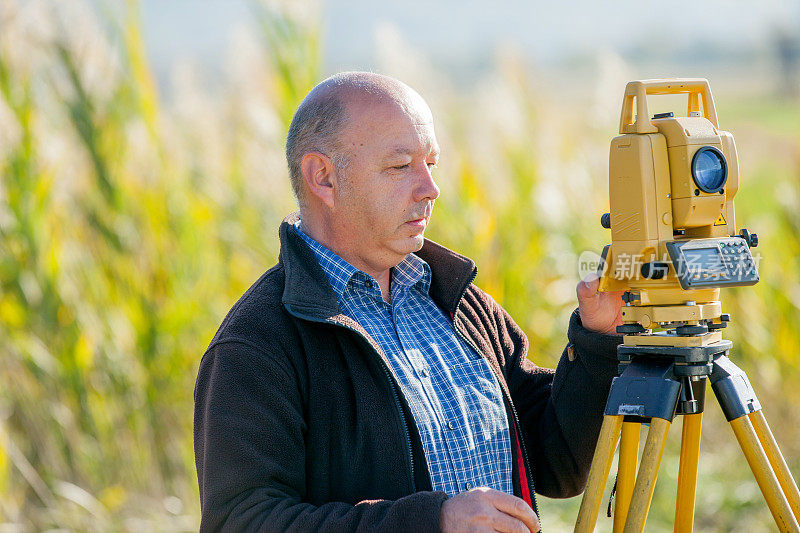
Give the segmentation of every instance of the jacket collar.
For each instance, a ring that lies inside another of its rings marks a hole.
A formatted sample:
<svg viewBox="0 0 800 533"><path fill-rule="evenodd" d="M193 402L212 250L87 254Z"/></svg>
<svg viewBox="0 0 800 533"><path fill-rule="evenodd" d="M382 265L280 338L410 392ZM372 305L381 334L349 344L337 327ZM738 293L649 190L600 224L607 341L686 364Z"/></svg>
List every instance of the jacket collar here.
<svg viewBox="0 0 800 533"><path fill-rule="evenodd" d="M335 294L311 250L294 229L294 224L299 218L299 211L286 216L279 228L280 248L279 262L283 265L286 277L282 303L322 319L329 319L341 314ZM429 293L436 304L449 313L455 314L463 294L478 272L473 261L425 238L422 250L415 253L430 265L432 277Z"/></svg>

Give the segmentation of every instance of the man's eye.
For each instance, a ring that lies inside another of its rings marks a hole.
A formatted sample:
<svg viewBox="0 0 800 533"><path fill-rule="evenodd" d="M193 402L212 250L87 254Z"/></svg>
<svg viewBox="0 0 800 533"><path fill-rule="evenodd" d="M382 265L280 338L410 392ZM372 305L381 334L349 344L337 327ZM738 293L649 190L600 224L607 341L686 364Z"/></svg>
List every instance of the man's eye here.
<svg viewBox="0 0 800 533"><path fill-rule="evenodd" d="M391 167L392 168L396 170L403 170L409 167L409 164L405 164L403 165L399 165Z"/></svg>

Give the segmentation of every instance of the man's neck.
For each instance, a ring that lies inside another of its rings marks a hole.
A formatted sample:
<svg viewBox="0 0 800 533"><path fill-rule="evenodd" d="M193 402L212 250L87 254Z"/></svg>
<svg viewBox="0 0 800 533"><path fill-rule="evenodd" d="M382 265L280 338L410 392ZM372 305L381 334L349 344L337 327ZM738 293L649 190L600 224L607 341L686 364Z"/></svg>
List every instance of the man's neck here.
<svg viewBox="0 0 800 533"><path fill-rule="evenodd" d="M356 252L350 251L347 247L339 245L335 235L323 229L331 226L327 224L315 224L313 218L305 214L301 214L300 225L303 232L321 244L346 261L357 269L374 278L380 287L382 298L386 303L391 303L391 268L382 269L373 267L360 258Z"/></svg>

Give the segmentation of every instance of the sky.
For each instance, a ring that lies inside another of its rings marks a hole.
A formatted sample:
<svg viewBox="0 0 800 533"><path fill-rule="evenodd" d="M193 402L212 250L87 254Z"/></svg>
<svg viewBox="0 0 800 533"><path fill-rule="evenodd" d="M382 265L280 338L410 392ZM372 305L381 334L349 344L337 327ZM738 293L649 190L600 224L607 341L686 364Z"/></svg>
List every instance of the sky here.
<svg viewBox="0 0 800 533"><path fill-rule="evenodd" d="M505 0L491 2L472 0L328 0L315 3L322 15L325 68L328 72L350 68L370 68L374 66L376 34L391 28L416 49L424 52L434 65L447 69L464 70L479 68L489 62L498 46L512 47L522 52L526 58L543 66L558 66L594 52L610 50L629 58L674 58L679 61L728 60L764 53L774 46L775 34L779 30L800 36L800 0L686 0L625 2L590 0L572 0L568 2ZM145 38L151 61L157 72L168 72L174 63L187 60L213 71L224 61L233 33L251 23L249 0L141 0Z"/></svg>

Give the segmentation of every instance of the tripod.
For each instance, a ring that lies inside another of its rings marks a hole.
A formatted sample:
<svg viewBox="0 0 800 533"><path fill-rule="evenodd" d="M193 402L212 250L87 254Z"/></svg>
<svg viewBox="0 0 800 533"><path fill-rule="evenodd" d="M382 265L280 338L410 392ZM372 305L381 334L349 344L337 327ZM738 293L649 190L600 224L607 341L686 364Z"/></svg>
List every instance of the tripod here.
<svg viewBox="0 0 800 533"><path fill-rule="evenodd" d="M669 427L676 414L684 415L682 433L675 517L675 532L692 532L702 416L705 398L706 380L710 379L713 391L737 439L779 530L783 532L800 532L800 493L767 423L748 378L727 356L732 345L731 341L721 340L712 344L697 346L636 346L622 345L618 347L621 375L613 381L604 414L604 419L575 528L575 533L589 533L594 530L603 494L618 440L620 447L613 532L643 532ZM640 424L649 421L650 425L637 474Z"/></svg>

